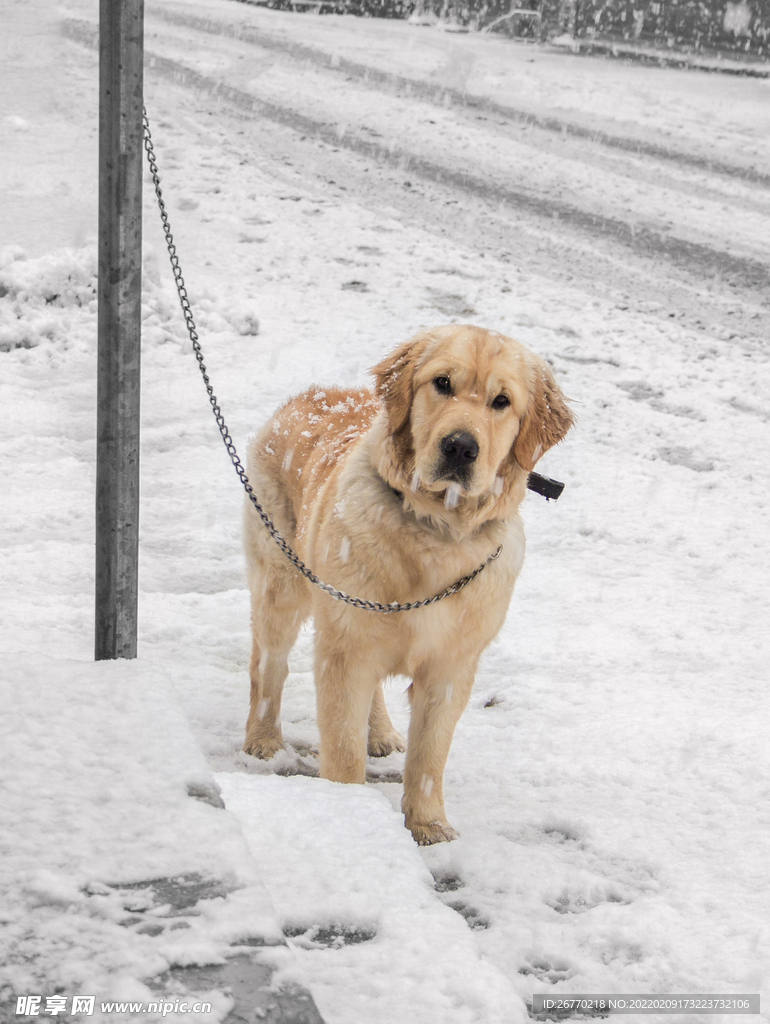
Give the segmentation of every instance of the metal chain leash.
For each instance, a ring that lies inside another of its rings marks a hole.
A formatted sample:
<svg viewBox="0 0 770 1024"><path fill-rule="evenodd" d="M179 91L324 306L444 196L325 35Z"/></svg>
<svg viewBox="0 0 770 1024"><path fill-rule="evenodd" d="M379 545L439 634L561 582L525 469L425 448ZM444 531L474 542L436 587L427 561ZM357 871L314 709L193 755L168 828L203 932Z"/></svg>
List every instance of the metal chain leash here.
<svg viewBox="0 0 770 1024"><path fill-rule="evenodd" d="M476 569L436 595L416 602L384 604L351 596L324 582L312 572L287 543L259 502L239 457L208 376L189 299L172 235L168 216L162 194L158 169L147 113L143 109L143 132L144 144L177 290L187 329L218 427L227 452L250 501L268 532L286 557L304 577L335 599L360 609L384 613L394 613L426 607L460 591L475 579L491 561L498 558L502 550L502 544Z"/></svg>

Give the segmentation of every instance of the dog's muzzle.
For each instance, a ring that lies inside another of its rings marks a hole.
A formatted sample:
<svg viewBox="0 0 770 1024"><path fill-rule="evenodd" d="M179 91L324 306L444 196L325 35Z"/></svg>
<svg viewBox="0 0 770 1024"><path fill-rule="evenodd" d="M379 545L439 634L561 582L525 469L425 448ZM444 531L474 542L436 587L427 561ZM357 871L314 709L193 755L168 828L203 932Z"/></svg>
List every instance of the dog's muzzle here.
<svg viewBox="0 0 770 1024"><path fill-rule="evenodd" d="M441 439L439 445L440 457L435 476L435 480L452 480L466 487L472 477L474 466L479 454L479 445L473 435L465 431L455 431Z"/></svg>

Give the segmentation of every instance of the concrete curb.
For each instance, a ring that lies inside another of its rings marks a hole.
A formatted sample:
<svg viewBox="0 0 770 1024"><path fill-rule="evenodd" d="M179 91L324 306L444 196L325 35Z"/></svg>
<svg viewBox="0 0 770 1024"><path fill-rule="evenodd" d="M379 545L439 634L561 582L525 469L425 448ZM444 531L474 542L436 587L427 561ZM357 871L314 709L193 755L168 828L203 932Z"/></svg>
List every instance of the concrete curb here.
<svg viewBox="0 0 770 1024"><path fill-rule="evenodd" d="M743 61L700 54L696 55L615 41L574 39L564 36L549 41L545 46L557 52L586 56L603 56L652 66L756 78L770 78L770 64Z"/></svg>

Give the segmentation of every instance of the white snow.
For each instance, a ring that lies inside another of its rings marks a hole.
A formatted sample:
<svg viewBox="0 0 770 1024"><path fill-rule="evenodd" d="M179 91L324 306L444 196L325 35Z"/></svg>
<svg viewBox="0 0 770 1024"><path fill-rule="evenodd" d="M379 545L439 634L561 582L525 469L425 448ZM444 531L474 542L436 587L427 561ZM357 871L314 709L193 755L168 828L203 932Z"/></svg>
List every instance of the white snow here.
<svg viewBox="0 0 770 1024"><path fill-rule="evenodd" d="M246 774L220 773L217 777L228 807L240 817L252 854L263 870L277 908L299 954L290 979L309 979L323 1018L383 1022L399 1017L408 1020L448 1019L461 1022L484 1020L526 1020L526 1009L507 976L483 956L464 919L434 897L432 879L400 817L374 787L348 787L318 779L261 777L257 785ZM353 941L337 946L318 942L317 925L353 935Z"/></svg>
<svg viewBox="0 0 770 1024"><path fill-rule="evenodd" d="M1 954L3 995L93 994L101 1000L152 1000L158 998L142 979L152 979L174 966L223 962L230 945L251 937L278 943L282 937L276 914L259 881L234 815L188 795L189 789L216 792L210 772L174 696L170 678L162 668L138 660L95 664L36 655L4 653L0 676L3 710L1 725L4 790L0 823L0 873L3 895ZM216 898L199 902L192 915L177 916L169 906L157 905L137 883L180 877L209 883ZM201 994L213 1006L213 1014L186 1016L189 1021L223 1019L232 1004L223 993Z"/></svg>
<svg viewBox="0 0 770 1024"><path fill-rule="evenodd" d="M218 434L180 316L149 182L146 186L139 662L93 665L92 660L97 59L94 50L57 38L52 10L36 0L7 5L1 46L0 381L2 708L8 794L0 836L4 893L1 997L38 991L141 993L170 962L217 962L245 926L269 931L275 920L256 894L263 883L293 948L274 952L279 978L309 987L327 1024L520 1022L533 992L760 992L770 1006L770 769L768 761L768 424L770 400L767 347L734 332L689 329L640 302L544 276L471 248L337 182L322 183L294 160L290 128L251 123L244 112L147 71L146 92L166 198L212 381L239 450L282 400L310 384L354 386L369 382L367 369L422 325L471 320L515 337L551 361L579 419L572 436L537 468L567 484L557 505L530 494L524 507L529 550L506 625L483 659L470 707L458 726L445 781L449 818L462 835L455 843L418 850L399 814L401 754L371 764L368 787L342 787L317 779L311 628L304 627L292 659L282 714L288 749L266 764L240 753L248 701L249 607L240 543L242 493ZM422 81L468 90L504 103L767 170L770 137L766 82L633 67L393 22L293 15L225 3L230 21ZM368 109L359 92L323 77L313 62L290 75L275 52L260 64L238 39L207 39L164 15L221 16L224 0L161 1L148 12L147 46L278 100L291 85L315 115L419 148L427 104L399 96ZM703 194L656 180L634 192L635 211L670 220L683 235L750 256L766 245L767 192L736 182L732 212L722 184L702 171ZM119 925L118 900L87 885L139 881L164 874L206 873L243 883L185 937L141 934ZM562 180L600 210L632 201L610 163L581 169L577 156ZM452 153L452 111L433 106L423 152L441 159ZM184 787L214 769L229 812L189 799ZM480 129L459 146L481 146L488 174L505 174L502 156ZM386 690L397 729L409 726L401 679ZM71 0L65 13L95 22L98 4ZM559 160L542 159L527 173L560 175ZM448 296L473 314L440 312ZM230 1003L220 993L212 1019L222 1019Z"/></svg>

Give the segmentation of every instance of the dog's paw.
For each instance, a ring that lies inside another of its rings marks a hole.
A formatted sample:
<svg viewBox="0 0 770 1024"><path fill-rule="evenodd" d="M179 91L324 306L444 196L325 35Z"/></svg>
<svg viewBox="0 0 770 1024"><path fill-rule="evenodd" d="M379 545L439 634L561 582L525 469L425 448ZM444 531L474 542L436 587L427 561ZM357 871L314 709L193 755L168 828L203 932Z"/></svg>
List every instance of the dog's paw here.
<svg viewBox="0 0 770 1024"><path fill-rule="evenodd" d="M402 736L394 730L379 736L369 736L367 748L368 755L375 758L386 757L395 751L404 752L406 749L406 742Z"/></svg>
<svg viewBox="0 0 770 1024"><path fill-rule="evenodd" d="M284 749L283 742L279 736L269 737L247 737L243 747L244 752L259 759L268 760L276 755L280 750Z"/></svg>
<svg viewBox="0 0 770 1024"><path fill-rule="evenodd" d="M412 823L407 825L417 843L422 846L431 845L442 842L449 842L459 838L459 833L445 821L434 821L429 823Z"/></svg>

